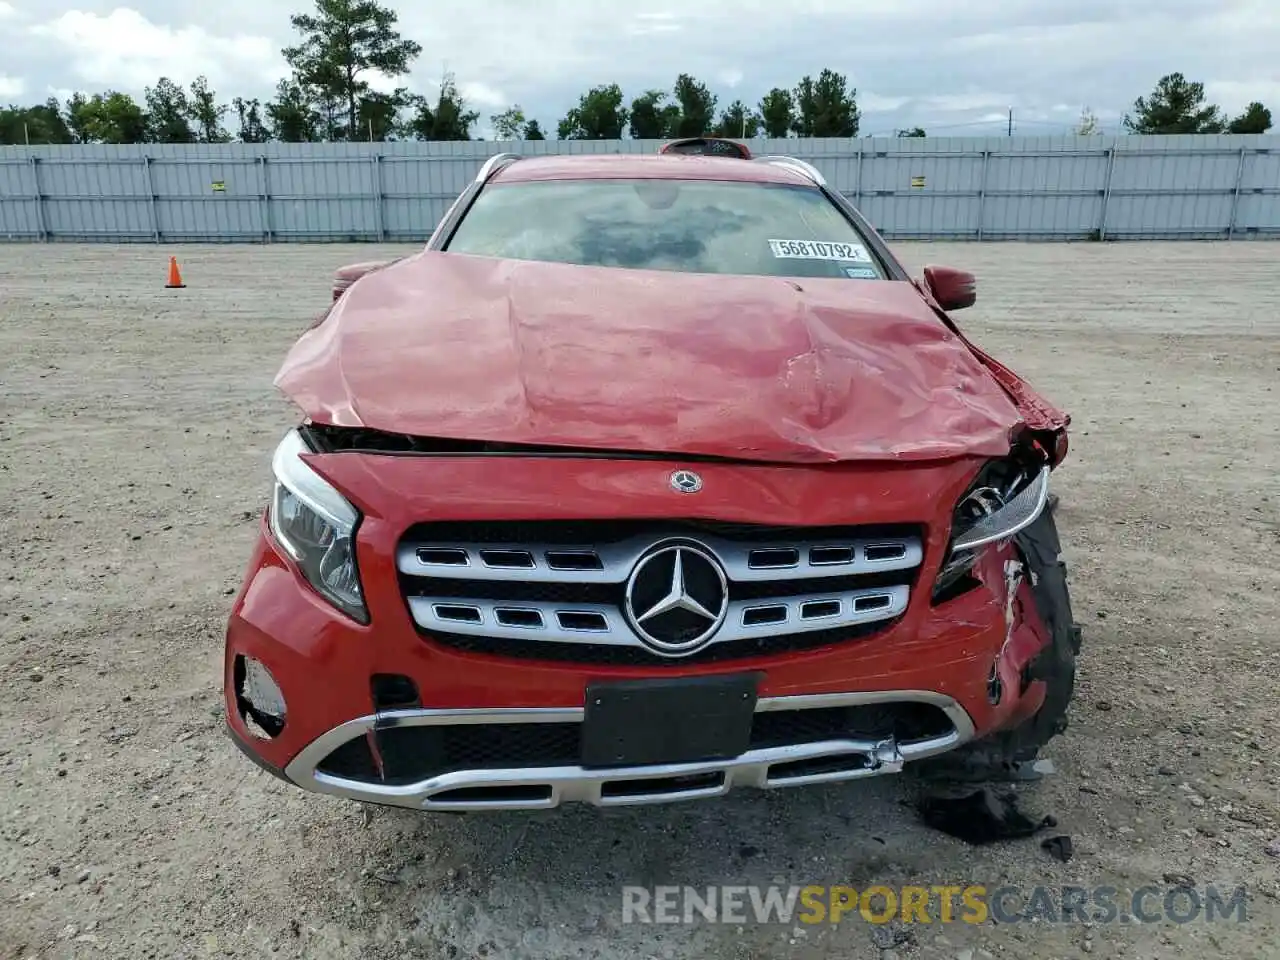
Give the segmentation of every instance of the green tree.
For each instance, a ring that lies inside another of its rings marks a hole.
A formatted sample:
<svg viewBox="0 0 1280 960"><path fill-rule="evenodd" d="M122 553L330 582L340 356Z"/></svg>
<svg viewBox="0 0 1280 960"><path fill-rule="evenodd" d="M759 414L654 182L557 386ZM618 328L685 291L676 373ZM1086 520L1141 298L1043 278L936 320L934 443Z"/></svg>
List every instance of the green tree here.
<svg viewBox="0 0 1280 960"><path fill-rule="evenodd" d="M731 138L739 138L750 139L759 135L761 126L761 118L755 112L750 110L741 100L736 100L724 110L713 132L717 136Z"/></svg>
<svg viewBox="0 0 1280 960"><path fill-rule="evenodd" d="M523 111L519 104L516 104L501 113L490 116L490 121L494 129L496 140L520 140L526 127L526 119Z"/></svg>
<svg viewBox="0 0 1280 960"><path fill-rule="evenodd" d="M1072 133L1078 136L1095 136L1101 133L1100 124L1098 118L1087 105L1082 110L1080 118Z"/></svg>
<svg viewBox="0 0 1280 960"><path fill-rule="evenodd" d="M925 130L918 126L908 129L898 130L896 135L900 138L925 138L927 135Z"/></svg>
<svg viewBox="0 0 1280 960"><path fill-rule="evenodd" d="M344 139L348 136L349 120L347 105L333 95L331 83L322 84L308 83L300 84L306 90L311 101L315 106L319 119L318 135L320 139L331 142Z"/></svg>
<svg viewBox="0 0 1280 960"><path fill-rule="evenodd" d="M715 110L718 99L705 84L697 81L689 74L679 74L673 90L675 99L679 106L679 117L675 131L676 137L700 137L710 132L715 122Z"/></svg>
<svg viewBox="0 0 1280 960"><path fill-rule="evenodd" d="M630 110L629 132L633 139L665 139L673 137L680 118L680 108L676 103L666 103L668 94L660 90L650 90L633 99Z"/></svg>
<svg viewBox="0 0 1280 960"><path fill-rule="evenodd" d="M88 128L88 117L87 112L89 100L82 92L77 91L72 93L65 103L64 114L73 138L73 142L81 144L94 142L92 135Z"/></svg>
<svg viewBox="0 0 1280 960"><path fill-rule="evenodd" d="M51 98L43 104L27 107L11 105L6 109L0 109L0 144L68 144L74 142L74 136L62 112L61 106L55 98Z"/></svg>
<svg viewBox="0 0 1280 960"><path fill-rule="evenodd" d="M127 94L109 90L86 98L82 93L75 93L67 100L66 109L69 123L75 142L118 144L145 142L147 132L147 119L142 107Z"/></svg>
<svg viewBox="0 0 1280 960"><path fill-rule="evenodd" d="M200 142L211 143L227 142L230 138L222 124L223 117L228 113L229 107L224 104L218 104L215 92L210 88L206 77L201 75L190 85L190 107L197 137Z"/></svg>
<svg viewBox="0 0 1280 960"><path fill-rule="evenodd" d="M233 101L233 105L238 121L238 130L237 139L243 143L261 143L270 139L270 132L263 120L263 109L259 99L246 100L237 96Z"/></svg>
<svg viewBox="0 0 1280 960"><path fill-rule="evenodd" d="M471 140L471 128L479 118L479 112L469 109L458 90L451 74L446 74L442 82L440 92L434 106L421 96L413 99L414 115L407 126L410 134L420 140L443 141Z"/></svg>
<svg viewBox="0 0 1280 960"><path fill-rule="evenodd" d="M26 128L26 118L27 108L11 104L6 108L0 109L0 144L8 145L25 143L28 136Z"/></svg>
<svg viewBox="0 0 1280 960"><path fill-rule="evenodd" d="M526 124L523 133L524 140L546 140L545 135L536 119L531 119Z"/></svg>
<svg viewBox="0 0 1280 960"><path fill-rule="evenodd" d="M1263 134L1272 127L1272 118L1270 110L1261 103L1256 101L1249 104L1243 113L1230 121L1225 132L1232 134Z"/></svg>
<svg viewBox="0 0 1280 960"><path fill-rule="evenodd" d="M849 88L846 77L829 69L823 69L816 80L808 76L803 77L795 91L796 115L792 128L800 137L856 137L859 129L860 115L856 102L856 90Z"/></svg>
<svg viewBox="0 0 1280 960"><path fill-rule="evenodd" d="M320 139L319 133L323 118L317 108L314 93L294 79L281 79L277 84L276 98L266 104L265 109L272 137L282 142L312 142Z"/></svg>
<svg viewBox="0 0 1280 960"><path fill-rule="evenodd" d="M558 125L558 134L560 140L604 140L621 139L629 119L629 111L623 104L623 93L617 84L595 86L581 97L578 106L571 108Z"/></svg>
<svg viewBox="0 0 1280 960"><path fill-rule="evenodd" d="M154 87L145 88L147 123L147 141L157 143L194 143L197 137L192 129L190 119L193 114L192 106L184 89L166 77L161 77Z"/></svg>
<svg viewBox="0 0 1280 960"><path fill-rule="evenodd" d="M411 101L411 96L407 88L399 88L390 94L371 91L361 96L358 106L358 130L363 132L365 140L384 141L396 139L402 133L401 112Z"/></svg>
<svg viewBox="0 0 1280 960"><path fill-rule="evenodd" d="M768 138L784 138L789 135L795 123L795 101L791 91L783 88L772 88L760 102L759 109L763 131Z"/></svg>
<svg viewBox="0 0 1280 960"><path fill-rule="evenodd" d="M1205 103L1204 84L1187 81L1183 74L1175 72L1162 77L1149 97L1138 97L1134 104L1134 114L1124 116L1124 127L1134 134L1209 134L1222 132L1224 124L1218 106Z"/></svg>
<svg viewBox="0 0 1280 960"><path fill-rule="evenodd" d="M372 0L315 0L315 13L294 14L290 23L302 36L301 42L282 51L299 84L317 88L330 105L342 104L345 109L345 133L350 138L357 135L359 102L371 91L365 76L372 70L391 78L408 74L412 62L421 52L420 43L402 38L396 28L398 17L394 11ZM330 115L331 135L338 132L336 116Z"/></svg>

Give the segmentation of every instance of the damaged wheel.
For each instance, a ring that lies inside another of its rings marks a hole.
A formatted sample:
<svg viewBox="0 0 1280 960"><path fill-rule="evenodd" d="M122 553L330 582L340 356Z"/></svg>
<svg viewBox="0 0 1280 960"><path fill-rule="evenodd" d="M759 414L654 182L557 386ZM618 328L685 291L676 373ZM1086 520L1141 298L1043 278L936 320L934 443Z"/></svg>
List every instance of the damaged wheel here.
<svg viewBox="0 0 1280 960"><path fill-rule="evenodd" d="M1055 517L1056 498L1038 519L1013 539L1031 576L1033 598L1051 639L1039 657L1029 665L1027 680L1045 682L1045 700L1037 713L1017 727L996 734L915 766L917 771L929 779L974 780L1025 779L1041 748L1068 727L1068 708L1074 693L1075 667L1081 644L1081 631L1072 614L1065 564L1060 558L1061 548Z"/></svg>

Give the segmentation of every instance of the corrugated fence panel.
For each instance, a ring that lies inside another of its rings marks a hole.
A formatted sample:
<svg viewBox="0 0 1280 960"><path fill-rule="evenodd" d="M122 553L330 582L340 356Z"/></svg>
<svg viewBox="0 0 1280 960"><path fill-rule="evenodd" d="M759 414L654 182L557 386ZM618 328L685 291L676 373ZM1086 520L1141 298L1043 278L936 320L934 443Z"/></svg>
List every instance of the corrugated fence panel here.
<svg viewBox="0 0 1280 960"><path fill-rule="evenodd" d="M655 153L661 141L616 141L163 145L0 147L0 239L219 242L425 240L486 158L499 150L526 154ZM747 141L754 153L793 155L818 167L832 188L847 195L888 238L977 239L1259 238L1280 236L1280 136L1179 136L1171 137L1074 137L795 139Z"/></svg>
<svg viewBox="0 0 1280 960"><path fill-rule="evenodd" d="M1153 151L1144 143L1136 150L1118 150L1112 176L1112 195L1108 210L1108 232L1111 236L1176 237L1211 237L1224 235L1229 230L1241 156L1240 148L1222 143L1231 138L1213 137L1196 138L1178 137L1167 143L1155 143ZM1143 137L1146 142L1162 138Z"/></svg>
<svg viewBox="0 0 1280 960"><path fill-rule="evenodd" d="M1241 187L1235 221L1233 228L1235 233L1262 234L1273 230L1280 221L1280 191L1275 188L1280 185L1280 149L1272 153L1244 152L1242 158Z"/></svg>
<svg viewBox="0 0 1280 960"><path fill-rule="evenodd" d="M37 196L35 165L30 157L7 157L0 153L0 235L9 241L18 240L44 239L43 227L39 222L40 206Z"/></svg>
<svg viewBox="0 0 1280 960"><path fill-rule="evenodd" d="M146 160L134 158L91 158L81 162L65 157L39 159L38 171L43 203L44 228L48 236L89 240L128 236L152 237L148 216L151 192L147 187Z"/></svg>
<svg viewBox="0 0 1280 960"><path fill-rule="evenodd" d="M230 159L189 157L159 157L151 163L151 174L156 196L157 230L161 236L175 240L200 240L210 235L219 239L258 239L262 236L258 195L259 162L254 156Z"/></svg>

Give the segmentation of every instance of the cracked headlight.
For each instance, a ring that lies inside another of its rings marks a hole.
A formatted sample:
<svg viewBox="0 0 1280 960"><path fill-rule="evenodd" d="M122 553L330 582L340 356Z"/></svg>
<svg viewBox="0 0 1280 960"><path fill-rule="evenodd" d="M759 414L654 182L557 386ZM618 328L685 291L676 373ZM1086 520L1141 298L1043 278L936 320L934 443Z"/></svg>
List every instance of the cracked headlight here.
<svg viewBox="0 0 1280 960"><path fill-rule="evenodd" d="M291 430L277 447L273 459L275 486L269 516L270 528L276 540L292 559L304 577L325 599L362 624L369 622L356 563L354 535L359 519L359 512L326 481L304 463L299 455L311 452L297 430Z"/></svg>
<svg viewBox="0 0 1280 960"><path fill-rule="evenodd" d="M1046 464L1029 464L1010 458L990 462L982 470L958 503L953 516L951 539L945 560L935 582L933 597L935 604L963 592L963 585L971 579L971 571L980 548L1013 536L1033 523L1043 511L1048 500L1050 469Z"/></svg>

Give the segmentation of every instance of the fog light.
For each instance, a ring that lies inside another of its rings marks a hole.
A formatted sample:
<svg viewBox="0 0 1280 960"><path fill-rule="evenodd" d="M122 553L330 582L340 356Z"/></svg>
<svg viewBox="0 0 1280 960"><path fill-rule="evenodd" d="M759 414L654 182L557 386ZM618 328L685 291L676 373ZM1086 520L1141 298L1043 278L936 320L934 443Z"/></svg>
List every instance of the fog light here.
<svg viewBox="0 0 1280 960"><path fill-rule="evenodd" d="M286 705L284 696L271 673L263 663L255 659L241 655L236 657L235 674L237 697L246 725L254 735L263 738L274 738L283 731L286 717Z"/></svg>

